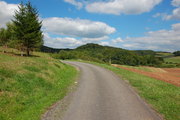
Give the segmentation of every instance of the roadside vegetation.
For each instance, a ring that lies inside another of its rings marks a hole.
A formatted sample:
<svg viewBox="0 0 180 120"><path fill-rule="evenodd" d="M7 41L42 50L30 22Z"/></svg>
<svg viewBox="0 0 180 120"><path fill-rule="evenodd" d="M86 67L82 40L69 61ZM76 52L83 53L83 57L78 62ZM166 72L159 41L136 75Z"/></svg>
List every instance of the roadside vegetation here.
<svg viewBox="0 0 180 120"><path fill-rule="evenodd" d="M0 120L39 120L41 115L54 103L64 97L68 91L69 86L73 84L77 74L77 72L75 68L60 62L59 60L55 60L45 53L34 52L32 57L21 57L18 50L11 49L7 49L6 53L2 53L2 47L0 53ZM14 54L17 53L18 55Z"/></svg>
<svg viewBox="0 0 180 120"><path fill-rule="evenodd" d="M148 104L149 104L158 112L167 120L179 120L180 118L180 91L180 87L158 80L153 78L148 77L138 73L136 73L123 69L108 65L109 64L104 64L92 62L89 62L100 66L110 70L114 72L131 85L132 85L135 90L137 91L140 96L146 100Z"/></svg>

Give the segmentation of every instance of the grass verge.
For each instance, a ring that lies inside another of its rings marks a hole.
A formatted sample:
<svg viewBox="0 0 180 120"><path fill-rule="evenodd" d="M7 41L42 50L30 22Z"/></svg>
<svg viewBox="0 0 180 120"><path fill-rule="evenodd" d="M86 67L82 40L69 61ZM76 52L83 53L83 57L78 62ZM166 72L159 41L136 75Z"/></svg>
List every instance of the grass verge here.
<svg viewBox="0 0 180 120"><path fill-rule="evenodd" d="M175 86L165 82L148 77L143 75L126 70L119 68L114 67L106 64L101 64L92 62L88 62L103 67L110 70L114 72L118 75L124 80L127 80L137 91L140 96L146 100L148 104L151 104L154 109L158 112L167 120L180 120L180 87Z"/></svg>
<svg viewBox="0 0 180 120"><path fill-rule="evenodd" d="M66 95L69 86L73 84L75 79L77 75L77 72L75 68L68 65L62 63L58 60L52 59L49 55L42 53L35 53L36 57L21 57L16 55L10 54L6 54L0 53L0 120L39 120L42 113L44 113L47 109L47 108L60 99L62 99Z"/></svg>

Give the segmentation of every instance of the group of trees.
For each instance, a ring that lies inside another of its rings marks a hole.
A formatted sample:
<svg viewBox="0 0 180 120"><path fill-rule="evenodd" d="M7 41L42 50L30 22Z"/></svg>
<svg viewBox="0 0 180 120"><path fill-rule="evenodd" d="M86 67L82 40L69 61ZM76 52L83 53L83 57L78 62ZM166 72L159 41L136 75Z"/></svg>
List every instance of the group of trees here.
<svg viewBox="0 0 180 120"><path fill-rule="evenodd" d="M154 54L146 54L140 55L133 51L125 50L120 48L116 48L107 46L103 46L96 44L94 44L90 43L92 44L87 44L79 47L73 50L67 50L69 51L63 50L56 54L52 54L53 57L63 59L80 59L92 61L104 63L122 64L129 65L134 65L132 66L139 65L158 65L162 63L164 59L160 58L156 58ZM141 53L143 52L142 50ZM149 51L147 52L149 53ZM150 53L152 53L151 51Z"/></svg>
<svg viewBox="0 0 180 120"><path fill-rule="evenodd" d="M172 53L175 55L176 56L180 56L180 51L176 51Z"/></svg>
<svg viewBox="0 0 180 120"><path fill-rule="evenodd" d="M6 28L0 28L0 45L4 47L12 47L20 50L26 52L27 57L28 56L30 55L30 51L32 51L37 48L38 48L43 45L43 35L41 29L42 25L42 21L39 21L37 9L32 6L30 2L29 2L25 4L21 3L18 7L20 9L15 11L14 19L10 22L6 24Z"/></svg>

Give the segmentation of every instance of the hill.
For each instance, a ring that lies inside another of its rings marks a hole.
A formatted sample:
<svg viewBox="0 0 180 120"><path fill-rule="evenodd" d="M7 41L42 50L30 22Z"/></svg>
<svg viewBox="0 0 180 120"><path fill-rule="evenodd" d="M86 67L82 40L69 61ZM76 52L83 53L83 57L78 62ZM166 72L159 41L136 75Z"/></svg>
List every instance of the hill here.
<svg viewBox="0 0 180 120"><path fill-rule="evenodd" d="M43 46L40 47L40 51L42 52L51 53L57 53L61 51L62 50L68 50L66 51L72 50L68 48L64 49L61 49L48 47L43 45Z"/></svg>
<svg viewBox="0 0 180 120"><path fill-rule="evenodd" d="M53 57L61 59L81 59L85 60L98 62L105 63L121 64L130 65L156 65L161 64L161 63L163 60L159 58L155 57L155 55L153 54L138 54L139 52L138 53L133 51L127 50L121 48L117 48L108 46L97 45L99 44L88 43L90 44L83 45L74 49L70 51L64 50L61 51L57 54L52 54Z"/></svg>

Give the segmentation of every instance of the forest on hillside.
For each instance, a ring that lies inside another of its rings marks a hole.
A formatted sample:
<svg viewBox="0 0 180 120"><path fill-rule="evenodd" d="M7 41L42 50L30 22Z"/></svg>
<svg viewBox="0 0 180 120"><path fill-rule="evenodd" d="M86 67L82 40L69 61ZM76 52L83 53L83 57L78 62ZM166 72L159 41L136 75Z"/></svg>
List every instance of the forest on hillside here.
<svg viewBox="0 0 180 120"><path fill-rule="evenodd" d="M163 59L159 57L155 57L155 52L149 50L143 51L132 51L119 48L112 47L108 46L102 46L97 44L89 43L90 44L83 45L72 50L61 50L57 53L50 54L55 58L61 59L65 60L66 59L80 59L85 60L98 62L105 63L119 64L130 65L134 66L137 65L147 65L151 66L156 65L161 65L159 64L163 63Z"/></svg>

